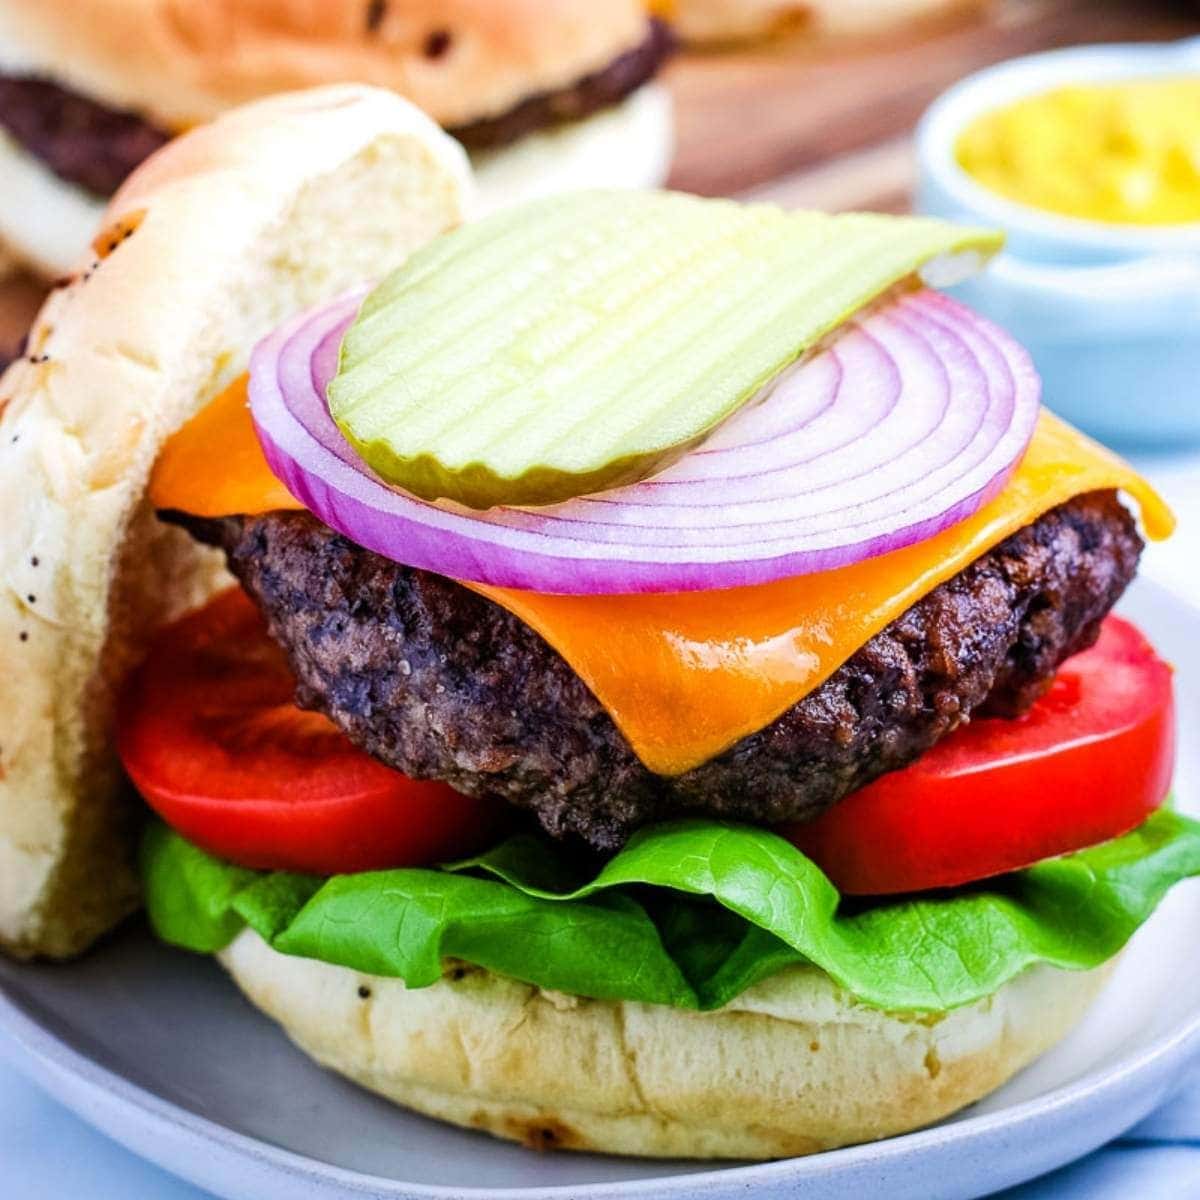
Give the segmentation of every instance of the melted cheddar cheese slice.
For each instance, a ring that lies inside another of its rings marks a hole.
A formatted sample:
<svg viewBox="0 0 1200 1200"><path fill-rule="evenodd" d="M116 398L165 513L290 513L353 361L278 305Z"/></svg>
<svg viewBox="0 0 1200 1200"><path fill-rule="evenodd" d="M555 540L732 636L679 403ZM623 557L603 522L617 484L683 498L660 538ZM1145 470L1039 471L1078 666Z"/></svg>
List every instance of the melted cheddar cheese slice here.
<svg viewBox="0 0 1200 1200"><path fill-rule="evenodd" d="M148 484L148 499L156 510L172 509L202 517L217 517L304 508L271 471L263 452L248 409L248 376L242 375L166 441L157 459Z"/></svg>
<svg viewBox="0 0 1200 1200"><path fill-rule="evenodd" d="M512 612L545 639L587 684L646 767L669 776L694 768L767 725L827 679L862 646L923 596L1014 532L1070 498L1097 489L1123 489L1137 501L1149 537L1164 538L1173 530L1173 516L1153 488L1123 461L1049 413L1043 412L1029 449L1003 492L975 515L918 544L839 569L741 589L673 594L580 596L548 595L476 584L465 585ZM150 495L155 506L213 516L300 507L274 478L257 448L240 381L168 443L152 477Z"/></svg>
<svg viewBox="0 0 1200 1200"><path fill-rule="evenodd" d="M973 516L924 542L843 568L740 589L664 595L554 596L471 584L467 585L515 614L535 630L572 666L607 710L645 766L660 774L677 774L701 764L772 721L822 683L872 637L925 595L1012 533L1073 496L1098 489L1123 488L1138 500L1149 535L1167 537L1173 526L1172 515L1152 488L1124 462L1045 411L1026 455L1003 493Z"/></svg>

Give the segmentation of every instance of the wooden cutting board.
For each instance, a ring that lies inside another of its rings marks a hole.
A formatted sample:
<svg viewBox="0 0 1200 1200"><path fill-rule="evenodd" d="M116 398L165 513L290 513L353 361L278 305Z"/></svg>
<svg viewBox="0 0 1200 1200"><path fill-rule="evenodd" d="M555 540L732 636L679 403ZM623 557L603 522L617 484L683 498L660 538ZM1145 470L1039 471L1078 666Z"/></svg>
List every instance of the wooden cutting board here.
<svg viewBox="0 0 1200 1200"><path fill-rule="evenodd" d="M981 0L978 10L947 23L926 25L866 41L820 43L800 38L754 48L680 56L666 76L676 102L678 145L671 186L708 195L751 193L796 207L902 209L907 206L913 173L909 137L918 115L945 87L986 64L1040 49L1090 41L1159 40L1200 34L1200 5L1191 0ZM0 283L0 353L14 351L36 308L39 289L27 280Z"/></svg>

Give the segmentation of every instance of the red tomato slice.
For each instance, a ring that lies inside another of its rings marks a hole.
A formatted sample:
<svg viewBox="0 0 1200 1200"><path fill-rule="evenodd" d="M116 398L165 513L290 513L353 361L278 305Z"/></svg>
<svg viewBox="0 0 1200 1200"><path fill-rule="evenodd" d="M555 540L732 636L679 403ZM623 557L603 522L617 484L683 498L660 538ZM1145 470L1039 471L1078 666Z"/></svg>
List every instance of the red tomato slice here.
<svg viewBox="0 0 1200 1200"><path fill-rule="evenodd" d="M910 766L886 775L835 805L813 823L787 825L779 831L815 861L844 894L890 894L951 887L1001 874L1126 833L1141 824L1168 794L1174 761L1174 718L1171 670L1134 625L1110 616L1095 646L1064 663L1048 692L1019 720L981 719L959 729Z"/></svg>
<svg viewBox="0 0 1200 1200"><path fill-rule="evenodd" d="M325 716L301 710L293 702L294 680L283 654L268 637L261 615L240 589L233 589L165 629L123 694L118 724L118 751L131 780L152 808L185 837L219 857L253 868L290 870L325 875L431 863L477 851L495 837L507 806L467 798L441 782L415 782L357 749Z"/></svg>

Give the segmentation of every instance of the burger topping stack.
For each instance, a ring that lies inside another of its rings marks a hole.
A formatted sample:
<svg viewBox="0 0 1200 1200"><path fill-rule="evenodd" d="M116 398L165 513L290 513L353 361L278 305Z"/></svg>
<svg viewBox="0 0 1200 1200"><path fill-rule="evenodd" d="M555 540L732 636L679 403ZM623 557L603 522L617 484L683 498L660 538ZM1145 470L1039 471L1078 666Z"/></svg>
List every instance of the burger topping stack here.
<svg viewBox="0 0 1200 1200"><path fill-rule="evenodd" d="M383 282L297 316L258 346L248 373L167 443L150 486L159 514L223 550L241 586L169 629L126 689L118 738L127 773L164 822L151 827L142 853L150 919L168 942L219 952L249 927L274 951L427 987L452 959L575 997L713 1011L800 963L824 971L848 1003L895 1013L944 1013L992 995L1038 963L1079 972L1111 959L1175 881L1200 872L1200 826L1164 807L1174 762L1171 672L1136 628L1109 613L1135 573L1142 543L1129 495L1150 538L1170 534L1172 515L1136 472L1041 408L1039 380L1009 335L932 288L979 264L999 244L992 234L916 219L795 213L668 194L588 193L518 208L436 239Z"/></svg>

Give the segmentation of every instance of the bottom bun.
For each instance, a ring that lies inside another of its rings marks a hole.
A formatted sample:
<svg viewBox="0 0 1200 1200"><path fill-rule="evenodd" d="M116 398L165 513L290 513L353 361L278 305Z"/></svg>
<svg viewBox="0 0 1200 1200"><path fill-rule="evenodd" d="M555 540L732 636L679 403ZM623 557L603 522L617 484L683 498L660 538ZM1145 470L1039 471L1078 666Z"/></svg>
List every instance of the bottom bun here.
<svg viewBox="0 0 1200 1200"><path fill-rule="evenodd" d="M58 178L53 172L0 130L0 252L0 261L14 260L45 278L53 279L69 274L98 230L105 206L103 200Z"/></svg>
<svg viewBox="0 0 1200 1200"><path fill-rule="evenodd" d="M619 104L578 122L525 136L511 147L471 155L478 188L475 216L481 216L503 207L555 193L594 188L650 188L662 185L668 176L674 148L673 112L669 93L660 84L647 84Z"/></svg>
<svg viewBox="0 0 1200 1200"><path fill-rule="evenodd" d="M633 1002L592 1001L538 989L475 967L450 965L438 984L422 989L319 962L281 955L247 929L219 957L245 993L317 1061L391 1100L425 1114L539 1148L562 1148L641 1156L758 1159L800 1155L898 1134L929 1124L984 1096L1064 1036L1083 1013L1105 980L1107 969L1076 973L1035 966L982 1002L944 1014L890 1014L858 1005L815 967L794 967L751 988L719 1012L699 1013Z"/></svg>

